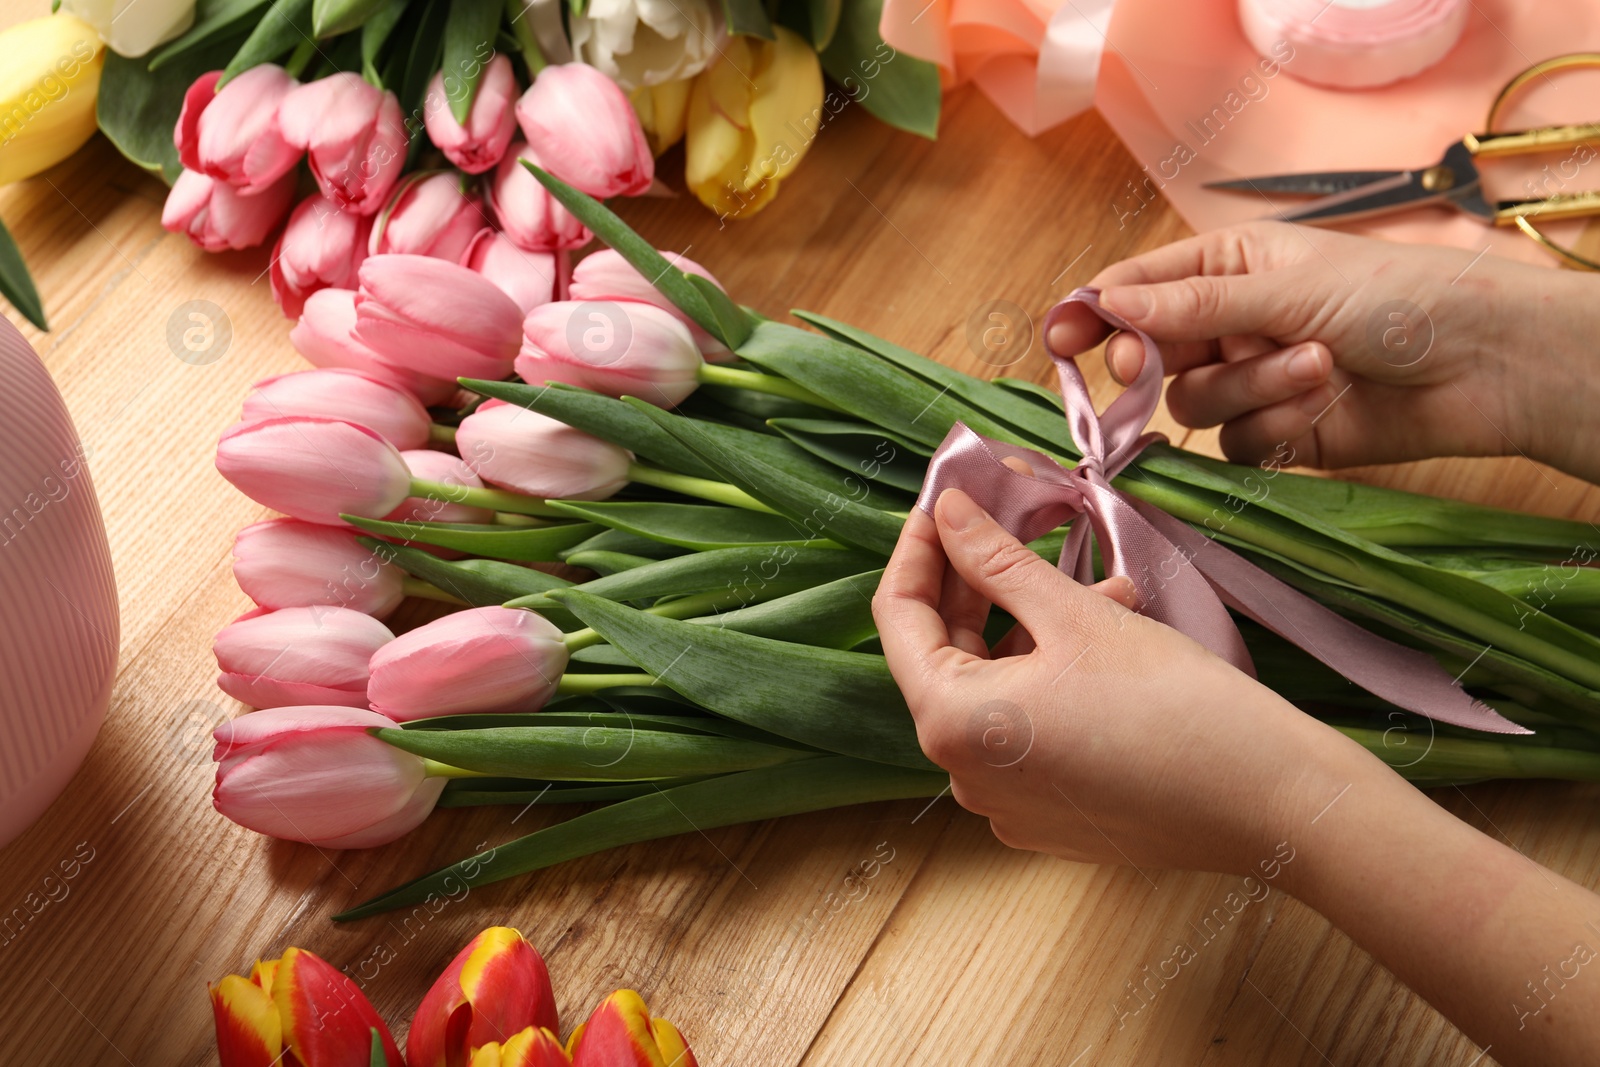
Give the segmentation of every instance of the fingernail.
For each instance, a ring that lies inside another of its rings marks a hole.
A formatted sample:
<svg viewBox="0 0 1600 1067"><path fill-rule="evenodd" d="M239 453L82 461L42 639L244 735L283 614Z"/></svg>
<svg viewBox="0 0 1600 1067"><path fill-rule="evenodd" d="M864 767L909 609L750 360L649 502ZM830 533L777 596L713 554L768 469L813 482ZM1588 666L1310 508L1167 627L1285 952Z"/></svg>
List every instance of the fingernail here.
<svg viewBox="0 0 1600 1067"><path fill-rule="evenodd" d="M1152 301L1148 291L1135 287L1107 289L1101 296L1101 304L1124 319L1135 320L1145 317L1152 310Z"/></svg>
<svg viewBox="0 0 1600 1067"><path fill-rule="evenodd" d="M1286 365L1287 375L1294 381L1308 383L1319 381L1324 375L1323 361L1318 347L1313 344L1306 344L1294 349Z"/></svg>
<svg viewBox="0 0 1600 1067"><path fill-rule="evenodd" d="M1059 322L1050 328L1046 336L1047 347L1052 351L1065 354L1069 349L1073 339L1073 333L1066 323Z"/></svg>
<svg viewBox="0 0 1600 1067"><path fill-rule="evenodd" d="M988 518L987 513L981 508L964 492L954 489L946 489L939 497L936 507L936 516L942 524L954 531L963 531L973 528Z"/></svg>

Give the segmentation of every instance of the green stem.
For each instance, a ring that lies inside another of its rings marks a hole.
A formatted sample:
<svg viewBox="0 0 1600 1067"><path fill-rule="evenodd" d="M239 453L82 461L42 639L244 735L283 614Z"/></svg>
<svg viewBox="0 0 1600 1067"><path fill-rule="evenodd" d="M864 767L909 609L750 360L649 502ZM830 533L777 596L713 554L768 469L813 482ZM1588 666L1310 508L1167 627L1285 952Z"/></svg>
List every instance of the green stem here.
<svg viewBox="0 0 1600 1067"><path fill-rule="evenodd" d="M697 376L701 383L727 386L792 399L830 410L840 411L844 410L815 393L787 379L773 375L707 363L701 366Z"/></svg>
<svg viewBox="0 0 1600 1067"><path fill-rule="evenodd" d="M290 57L284 65L285 72L292 78L298 78L310 61L317 53L315 42L312 38L304 38L296 47Z"/></svg>
<svg viewBox="0 0 1600 1067"><path fill-rule="evenodd" d="M402 579L402 589L405 596L464 606L470 606L467 602L429 583L417 578L407 576Z"/></svg>
<svg viewBox="0 0 1600 1067"><path fill-rule="evenodd" d="M1336 729L1358 742L1408 779L1467 782L1485 779L1535 778L1580 781L1600 781L1600 753L1533 744L1439 736L1428 738L1407 736L1404 745L1391 743L1388 731L1335 725Z"/></svg>
<svg viewBox="0 0 1600 1067"><path fill-rule="evenodd" d="M705 593L686 596L644 609L645 613L671 619L694 618L720 612L725 608L748 605L752 598L742 590ZM591 628L584 628L567 633L564 637L569 652L603 643L605 638Z"/></svg>
<svg viewBox="0 0 1600 1067"><path fill-rule="evenodd" d="M655 676L643 673L599 674L573 674L569 673L562 676L556 691L562 695L579 695L592 693L601 689L623 686L657 686L661 684Z"/></svg>
<svg viewBox="0 0 1600 1067"><path fill-rule="evenodd" d="M561 513L551 508L541 499L502 490L462 486L414 478L410 487L410 495L515 514L560 517Z"/></svg>
<svg viewBox="0 0 1600 1067"><path fill-rule="evenodd" d="M494 775L459 768L430 759L419 757L423 760L425 776L451 779L495 777Z"/></svg>
<svg viewBox="0 0 1600 1067"><path fill-rule="evenodd" d="M714 502L769 514L779 513L742 490L728 483L689 476L633 463L629 465L628 473L631 480L644 484L667 489Z"/></svg>
<svg viewBox="0 0 1600 1067"><path fill-rule="evenodd" d="M507 20L512 28L520 52L528 69L530 78L535 76L548 64L545 58L530 24L531 19L525 5L527 0L506 0L505 7Z"/></svg>
<svg viewBox="0 0 1600 1067"><path fill-rule="evenodd" d="M521 528L529 528L546 527L562 524L537 518L531 516L500 511L496 512L492 520L493 524Z"/></svg>
<svg viewBox="0 0 1600 1067"><path fill-rule="evenodd" d="M453 445L456 439L457 431L456 427L431 422L429 429L429 443L437 445Z"/></svg>

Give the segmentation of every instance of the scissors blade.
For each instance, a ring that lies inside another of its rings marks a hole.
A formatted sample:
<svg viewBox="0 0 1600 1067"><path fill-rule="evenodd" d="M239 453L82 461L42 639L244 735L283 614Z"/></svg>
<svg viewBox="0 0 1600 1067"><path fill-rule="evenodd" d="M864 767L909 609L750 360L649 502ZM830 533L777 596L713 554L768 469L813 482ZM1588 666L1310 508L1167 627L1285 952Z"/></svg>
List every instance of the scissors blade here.
<svg viewBox="0 0 1600 1067"><path fill-rule="evenodd" d="M1427 168L1400 172L1386 179L1314 201L1301 207L1276 214L1278 219L1315 225L1330 224L1424 205L1441 203L1459 206L1470 203L1473 196L1480 188L1479 174L1465 145L1458 143L1449 147L1439 163Z"/></svg>
<svg viewBox="0 0 1600 1067"><path fill-rule="evenodd" d="M1283 195L1329 196L1341 193L1393 177L1402 172L1391 170L1358 170L1298 173L1209 182L1204 184L1204 188L1210 189Z"/></svg>

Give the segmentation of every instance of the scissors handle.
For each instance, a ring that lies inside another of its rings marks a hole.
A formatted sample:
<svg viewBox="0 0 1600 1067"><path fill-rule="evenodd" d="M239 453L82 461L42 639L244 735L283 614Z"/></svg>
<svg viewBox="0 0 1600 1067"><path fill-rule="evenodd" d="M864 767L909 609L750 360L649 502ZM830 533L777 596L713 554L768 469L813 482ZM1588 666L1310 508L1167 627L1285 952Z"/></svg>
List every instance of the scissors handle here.
<svg viewBox="0 0 1600 1067"><path fill-rule="evenodd" d="M1527 130L1498 133L1468 134L1463 143L1475 157L1493 157L1535 153L1600 141L1600 123L1592 123L1532 128Z"/></svg>
<svg viewBox="0 0 1600 1067"><path fill-rule="evenodd" d="M1495 206L1494 224L1501 226L1517 224L1517 220L1524 217L1530 220L1547 221L1600 215L1600 189L1558 195L1543 199L1524 201L1500 201Z"/></svg>

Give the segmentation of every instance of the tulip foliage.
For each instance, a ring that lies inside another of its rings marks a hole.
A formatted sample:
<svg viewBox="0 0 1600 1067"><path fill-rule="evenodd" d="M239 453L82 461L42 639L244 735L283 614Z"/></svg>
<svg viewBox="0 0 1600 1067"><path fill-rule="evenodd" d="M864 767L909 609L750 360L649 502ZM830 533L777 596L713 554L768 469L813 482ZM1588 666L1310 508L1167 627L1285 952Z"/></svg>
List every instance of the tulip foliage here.
<svg viewBox="0 0 1600 1067"><path fill-rule="evenodd" d="M402 385L323 369L262 383L219 446L218 469L252 497L290 516L246 529L235 546L238 580L260 607L217 637L223 688L258 708L218 730L217 809L260 832L331 846L394 841L442 806L597 803L601 806L403 885L340 916L347 920L418 902L450 885L479 886L630 842L848 804L941 795L949 779L921 753L911 718L880 653L869 602L935 449L954 423L1075 462L1057 396L1023 381L973 379L843 323L798 312L814 330L776 323L737 305L702 267L658 253L595 199L537 168L529 170L558 206L612 247L579 262L571 281L587 298L541 304L526 315L510 378L460 378L459 409L433 407L429 429ZM1423 785L1515 776L1600 780L1600 583L1587 525L1221 462L1157 444L1116 480L1126 492L1196 526L1362 626L1431 654L1477 697L1535 733L1489 737L1398 711L1247 619L1239 624L1261 679ZM493 336L482 315L457 323L439 294L411 295L404 255L383 255L365 263L355 312L417 327L419 340L451 330L459 365L481 365ZM450 604L450 614L398 636L378 620L407 595ZM1052 559L1062 551L1064 528L1032 544ZM583 570L569 579L534 566L560 562ZM408 368L423 381L443 371L419 358ZM429 445L400 452L386 434ZM454 283L431 259L435 289ZM996 612L991 639L1010 623Z"/></svg>

